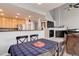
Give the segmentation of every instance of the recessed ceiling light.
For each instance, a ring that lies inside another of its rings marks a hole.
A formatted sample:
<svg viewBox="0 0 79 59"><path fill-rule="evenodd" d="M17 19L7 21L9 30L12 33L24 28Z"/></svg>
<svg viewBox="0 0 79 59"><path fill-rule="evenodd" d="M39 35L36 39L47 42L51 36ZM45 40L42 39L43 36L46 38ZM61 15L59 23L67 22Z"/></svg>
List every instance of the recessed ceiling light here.
<svg viewBox="0 0 79 59"><path fill-rule="evenodd" d="M14 16L17 18L18 18L18 16Z"/></svg>
<svg viewBox="0 0 79 59"><path fill-rule="evenodd" d="M41 5L43 3L38 3L36 4Z"/></svg>
<svg viewBox="0 0 79 59"><path fill-rule="evenodd" d="M27 16L30 18L32 16Z"/></svg>
<svg viewBox="0 0 79 59"><path fill-rule="evenodd" d="M0 13L1 16L5 15L3 14L5 13Z"/></svg>
<svg viewBox="0 0 79 59"><path fill-rule="evenodd" d="M20 13L17 13L17 15L20 15Z"/></svg>
<svg viewBox="0 0 79 59"><path fill-rule="evenodd" d="M3 12L3 9L0 9L0 12Z"/></svg>

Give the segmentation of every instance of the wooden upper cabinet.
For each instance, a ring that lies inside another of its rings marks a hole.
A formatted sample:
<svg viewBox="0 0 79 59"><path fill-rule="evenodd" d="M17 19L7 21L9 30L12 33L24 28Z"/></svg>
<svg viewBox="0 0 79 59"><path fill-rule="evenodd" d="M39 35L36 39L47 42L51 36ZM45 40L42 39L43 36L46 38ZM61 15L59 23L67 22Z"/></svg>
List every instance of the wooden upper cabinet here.
<svg viewBox="0 0 79 59"><path fill-rule="evenodd" d="M18 24L16 19L13 19L12 22L12 26L13 28L17 28L17 24Z"/></svg>
<svg viewBox="0 0 79 59"><path fill-rule="evenodd" d="M10 25L10 19L6 19L6 18L3 20L4 24L4 28L10 28L11 23Z"/></svg>
<svg viewBox="0 0 79 59"><path fill-rule="evenodd" d="M2 18L0 16L0 28L2 28Z"/></svg>
<svg viewBox="0 0 79 59"><path fill-rule="evenodd" d="M20 25L25 24L25 20L16 19L10 18L8 18L0 17L0 28L17 28L17 25L19 25L22 24Z"/></svg>
<svg viewBox="0 0 79 59"><path fill-rule="evenodd" d="M25 24L25 20L18 20L17 19L18 25L21 24Z"/></svg>
<svg viewBox="0 0 79 59"><path fill-rule="evenodd" d="M5 28L7 26L6 23L5 18L2 18L2 28Z"/></svg>
<svg viewBox="0 0 79 59"><path fill-rule="evenodd" d="M13 19L9 18L3 18L2 21L3 25L2 23L3 28L16 28L13 26L14 22L13 24Z"/></svg>

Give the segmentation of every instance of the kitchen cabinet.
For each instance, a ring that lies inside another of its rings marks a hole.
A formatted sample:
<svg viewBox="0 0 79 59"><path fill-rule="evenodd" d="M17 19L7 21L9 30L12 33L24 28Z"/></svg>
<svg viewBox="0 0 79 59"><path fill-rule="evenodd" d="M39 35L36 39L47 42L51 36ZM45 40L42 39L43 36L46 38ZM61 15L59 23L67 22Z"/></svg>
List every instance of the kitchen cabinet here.
<svg viewBox="0 0 79 59"><path fill-rule="evenodd" d="M0 17L0 28L17 28L17 25L20 25L25 24L25 20L23 19L10 18L4 17Z"/></svg>

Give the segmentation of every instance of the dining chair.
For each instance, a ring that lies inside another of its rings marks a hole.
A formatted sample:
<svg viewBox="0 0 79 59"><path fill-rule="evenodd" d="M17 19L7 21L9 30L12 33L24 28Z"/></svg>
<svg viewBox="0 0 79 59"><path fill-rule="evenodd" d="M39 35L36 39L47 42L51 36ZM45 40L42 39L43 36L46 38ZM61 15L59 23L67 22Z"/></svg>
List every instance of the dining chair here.
<svg viewBox="0 0 79 59"><path fill-rule="evenodd" d="M30 35L30 41L38 40L38 34L32 34L34 35Z"/></svg>
<svg viewBox="0 0 79 59"><path fill-rule="evenodd" d="M28 42L28 36L27 35L25 36L18 36L16 37L17 43L17 44L21 43Z"/></svg>

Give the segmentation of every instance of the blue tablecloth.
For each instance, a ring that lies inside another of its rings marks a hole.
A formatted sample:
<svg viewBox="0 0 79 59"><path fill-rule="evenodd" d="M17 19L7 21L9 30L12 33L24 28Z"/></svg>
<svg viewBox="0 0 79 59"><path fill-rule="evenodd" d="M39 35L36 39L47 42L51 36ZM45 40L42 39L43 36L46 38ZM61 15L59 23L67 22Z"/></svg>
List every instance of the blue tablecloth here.
<svg viewBox="0 0 79 59"><path fill-rule="evenodd" d="M50 49L52 48L56 50L57 48L57 43L56 42L45 39L41 39L37 40L29 42L19 44L11 45L8 51L8 53L9 53L13 56L35 56L46 52ZM46 45L44 47L40 48L33 46L32 42L33 43L38 41L40 41L46 43Z"/></svg>

